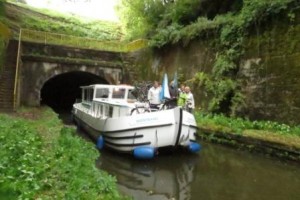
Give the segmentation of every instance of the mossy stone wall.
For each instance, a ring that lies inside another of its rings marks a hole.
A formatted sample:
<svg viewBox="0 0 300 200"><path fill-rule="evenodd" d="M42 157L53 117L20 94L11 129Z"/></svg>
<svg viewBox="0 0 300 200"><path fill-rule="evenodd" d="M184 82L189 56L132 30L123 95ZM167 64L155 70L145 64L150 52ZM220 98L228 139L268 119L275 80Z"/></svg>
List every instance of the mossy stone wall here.
<svg viewBox="0 0 300 200"><path fill-rule="evenodd" d="M265 23L258 24L250 29L245 44L245 53L240 62L240 66L238 76L242 81L242 92L245 94L247 107L240 114L251 119L270 120L291 124L300 124L300 22L300 18L297 14L291 19L287 14L283 14L275 18L268 19ZM142 80L160 80L164 72L168 73L169 79L173 79L173 72L178 71L180 81L186 81L192 79L195 74L200 71L209 72L212 68L216 54L217 49L212 49L210 44L214 39L210 41L204 41L200 39L195 40L186 45L180 44L170 45L161 49L153 49L133 54L134 59L132 59L134 68L138 71L138 77ZM204 91L194 87L193 91L196 101L196 106L205 108L208 104L209 98Z"/></svg>
<svg viewBox="0 0 300 200"><path fill-rule="evenodd" d="M248 107L245 111L246 115L253 119L274 120L297 125L300 121L300 33L300 18L296 16L294 20L289 19L284 17L270 19L267 23L255 28L252 34L249 38L246 44L246 54L241 62L241 66L239 74L243 81L243 91L246 96L246 102Z"/></svg>
<svg viewBox="0 0 300 200"><path fill-rule="evenodd" d="M147 80L151 81L156 80L161 82L164 73L168 74L169 81L173 79L174 73L177 71L179 82L187 82L187 84L193 88L194 96L196 100L196 106L200 107L205 107L209 99L201 89L193 87L191 80L197 72L202 71L210 72L212 67L215 56L215 54L210 47L209 43L206 41L201 41L197 40L192 42L186 46L179 44L174 45L165 47L161 49L150 49L144 50L137 52L131 54L131 63L133 63L133 67L137 72L138 76L135 80L140 80L138 81Z"/></svg>

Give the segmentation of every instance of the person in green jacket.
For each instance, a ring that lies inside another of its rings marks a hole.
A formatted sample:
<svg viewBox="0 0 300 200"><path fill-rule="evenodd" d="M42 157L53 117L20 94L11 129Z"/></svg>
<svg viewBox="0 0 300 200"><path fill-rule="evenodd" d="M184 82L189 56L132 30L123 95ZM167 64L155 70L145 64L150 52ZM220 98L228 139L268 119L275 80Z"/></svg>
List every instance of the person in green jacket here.
<svg viewBox="0 0 300 200"><path fill-rule="evenodd" d="M179 90L179 93L177 105L183 108L186 104L187 99L188 97L185 91L185 86L183 85L182 84Z"/></svg>

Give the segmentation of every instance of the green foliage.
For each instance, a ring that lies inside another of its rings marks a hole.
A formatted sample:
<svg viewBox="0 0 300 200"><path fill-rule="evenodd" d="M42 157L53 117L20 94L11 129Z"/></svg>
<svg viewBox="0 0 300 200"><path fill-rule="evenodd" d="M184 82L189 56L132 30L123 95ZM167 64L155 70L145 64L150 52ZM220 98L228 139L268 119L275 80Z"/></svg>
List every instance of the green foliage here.
<svg viewBox="0 0 300 200"><path fill-rule="evenodd" d="M163 5L161 1L146 0L142 1L136 0L121 0L117 8L120 19L122 21L122 25L125 30L127 39L137 39L135 38L145 37L153 31L156 23L160 21Z"/></svg>
<svg viewBox="0 0 300 200"><path fill-rule="evenodd" d="M58 199L121 199L117 191L115 183L115 178L100 170L95 167L95 161L99 155L96 149L92 147L90 143L83 141L83 139L75 136L73 128L62 128L60 137L54 147L52 157L56 159L51 162L51 169L47 174L47 183L48 187L51 187L51 194L49 190L46 194L41 194L42 198L54 197Z"/></svg>
<svg viewBox="0 0 300 200"><path fill-rule="evenodd" d="M201 4L204 0L181 0L179 1L175 1L171 3L171 2L165 4L165 9L163 15L163 17L159 25L159 27L167 25L167 24L176 23L183 25L189 24L191 20L192 21L196 19L201 11Z"/></svg>
<svg viewBox="0 0 300 200"><path fill-rule="evenodd" d="M5 49L7 44L7 40L1 33L0 35L0 73L3 68L5 53ZM4 15L4 0L0 0L0 17L1 19Z"/></svg>
<svg viewBox="0 0 300 200"><path fill-rule="evenodd" d="M195 84L202 87L211 98L208 109L213 112L224 112L233 116L245 107L244 95L242 94L240 80L237 79L237 73L239 70L239 61L244 52L243 43L251 27L266 20L271 16L279 14L282 10L286 10L291 3L297 1L293 0L265 0L223 1L213 0L208 2L196 0L164 1L147 0L147 1L132 0L128 1L124 0L122 1L123 8L119 11L123 15L123 19L139 25L136 26L128 22L126 26L129 31L136 31L136 34L130 33L131 37L150 37L150 45L160 48L168 44L172 44L181 42L185 45L195 38L215 38L212 48L216 50L216 58L210 75L196 74L193 80ZM289 14L290 19L293 19L293 15ZM228 107L225 110L221 107Z"/></svg>
<svg viewBox="0 0 300 200"><path fill-rule="evenodd" d="M121 0L119 7L119 14L122 22L127 32L127 37L131 38L140 37L148 37L150 38L155 37L158 43L154 42L155 46L161 46L173 40L173 37L163 37L162 35L167 34L161 29L166 29L171 30L173 27L178 25L183 27L197 24L196 26L202 23L196 22L195 21L203 19L213 19L217 14L229 11L236 11L240 9L242 0L229 1L215 0L205 1L207 0L182 0L178 1L170 0ZM186 35L182 35L180 39L186 39ZM165 40L163 43L159 38L164 38ZM186 32L187 36L190 32ZM193 30L200 28L196 27Z"/></svg>
<svg viewBox="0 0 300 200"><path fill-rule="evenodd" d="M156 45L163 46L168 43L166 42L168 41L172 41L172 43L175 43L179 41L181 37L181 35L180 31L182 28L182 26L178 24L175 23L171 25L166 27L166 28L158 30L158 31L160 34L155 35L150 41L150 45Z"/></svg>
<svg viewBox="0 0 300 200"><path fill-rule="evenodd" d="M47 162L44 158L46 153L41 148L42 144L41 139L34 129L27 124L24 120L17 120L3 116L0 116L0 126L1 130L0 139L0 154L1 158L0 167L0 176L1 188L5 188L6 190L16 194L23 199L28 198L32 198L34 194L41 190L43 186L42 179L42 174L45 173L48 168Z"/></svg>
<svg viewBox="0 0 300 200"><path fill-rule="evenodd" d="M0 0L0 15L1 17L4 16L4 12L5 12L4 8L4 4L5 0Z"/></svg>
<svg viewBox="0 0 300 200"><path fill-rule="evenodd" d="M220 105L225 101L229 101L228 105L230 109L229 115L235 116L238 111L246 107L243 94L240 89L241 87L240 80L236 79L236 74L238 71L240 57L244 54L243 42L248 33L250 27L257 23L261 22L271 15L277 14L284 9L287 9L288 5L293 0L285 0L283 1L279 0L275 1L261 0L245 0L242 9L235 15L229 14L216 17L213 21L224 17L222 23L218 23L219 35L214 47L217 51L215 62L210 76L206 81L206 85L201 84L207 92L212 95L212 99L209 104L209 111L220 111ZM196 75L196 82L198 75ZM229 78L232 81L228 81Z"/></svg>
<svg viewBox="0 0 300 200"><path fill-rule="evenodd" d="M123 35L119 24L111 22L98 20L94 20L73 15L65 13L64 14L51 10L34 8L26 5L18 3L13 5L21 7L18 11L17 7L11 9L17 9L15 10L10 10L10 12L16 12L14 15L10 13L5 17L4 21L11 26L18 26L23 28L56 33L72 35L74 36L92 38L100 40L120 40ZM26 8L26 10L22 9Z"/></svg>
<svg viewBox="0 0 300 200"><path fill-rule="evenodd" d="M7 39L6 39L0 35L0 74L2 69L3 69L4 60L5 56L5 52L7 43Z"/></svg>
<svg viewBox="0 0 300 200"><path fill-rule="evenodd" d="M216 51L216 58L211 73L203 77L203 72L196 74L193 80L196 85L202 86L205 91L211 98L208 109L214 112L223 112L235 116L237 112L245 107L244 95L242 94L240 80L237 79L237 73L239 70L239 62L241 57L244 53L243 43L249 32L252 27L266 20L270 17L278 14L282 11L288 9L290 3L297 2L294 0L276 0L272 1L268 0L220 1L216 0L208 1L191 0L171 1L161 1L149 0L145 1L133 0L127 1L121 1L124 8L120 13L123 14L123 19L139 25L135 26L129 23L126 27L131 31L137 31L130 36L149 37L151 41L151 45L159 48L168 44L172 44L181 42L185 45L195 38L215 38L212 48ZM290 20L296 16L289 13ZM221 107L229 107L224 111Z"/></svg>
<svg viewBox="0 0 300 200"><path fill-rule="evenodd" d="M100 170L95 167L95 161L99 155L92 144L76 136L74 128L62 128L61 122L57 118L54 113L48 110L44 111L24 110L18 115L28 118L34 119L36 121L0 115L0 154L1 158L0 165L0 197L19 199L121 199L122 197L118 194L115 182L115 178Z"/></svg>
<svg viewBox="0 0 300 200"><path fill-rule="evenodd" d="M219 126L228 127L231 132L240 134L245 130L258 130L269 131L277 134L284 135L290 135L299 136L300 138L300 126L295 126L293 127L286 124L282 124L277 122L267 121L251 121L249 120L236 117L226 117L225 115L219 114L209 114L197 112L195 115L197 123L201 126L205 127L209 124L214 124Z"/></svg>

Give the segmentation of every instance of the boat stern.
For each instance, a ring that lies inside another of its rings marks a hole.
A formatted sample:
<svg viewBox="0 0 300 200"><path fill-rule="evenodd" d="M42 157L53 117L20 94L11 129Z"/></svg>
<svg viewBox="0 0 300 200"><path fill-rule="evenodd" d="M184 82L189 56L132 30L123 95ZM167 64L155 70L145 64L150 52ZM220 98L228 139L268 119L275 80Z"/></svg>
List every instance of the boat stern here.
<svg viewBox="0 0 300 200"><path fill-rule="evenodd" d="M195 120L194 115L188 112L183 110L182 125L181 129L181 133L179 141L179 145L187 148L190 152L194 153L200 151L201 149L201 144L199 144L196 140L196 136L198 128Z"/></svg>

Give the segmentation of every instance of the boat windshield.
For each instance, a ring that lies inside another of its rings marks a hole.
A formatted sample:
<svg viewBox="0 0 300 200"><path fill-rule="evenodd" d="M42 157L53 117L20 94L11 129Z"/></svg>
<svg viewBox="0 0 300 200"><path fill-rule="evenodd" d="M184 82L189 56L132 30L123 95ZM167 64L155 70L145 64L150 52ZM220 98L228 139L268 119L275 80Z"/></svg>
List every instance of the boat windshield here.
<svg viewBox="0 0 300 200"><path fill-rule="evenodd" d="M107 88L98 88L96 91L96 98L108 98L109 94L109 89Z"/></svg>
<svg viewBox="0 0 300 200"><path fill-rule="evenodd" d="M93 91L94 93L93 88L85 88L83 91L83 97L82 98L84 102L91 102L93 99Z"/></svg>
<svg viewBox="0 0 300 200"><path fill-rule="evenodd" d="M134 94L134 89L129 89L128 94L128 100L131 101L136 101L136 98Z"/></svg>
<svg viewBox="0 0 300 200"><path fill-rule="evenodd" d="M125 88L114 88L113 87L112 98L119 99L124 99L125 98L125 94L126 90Z"/></svg>

